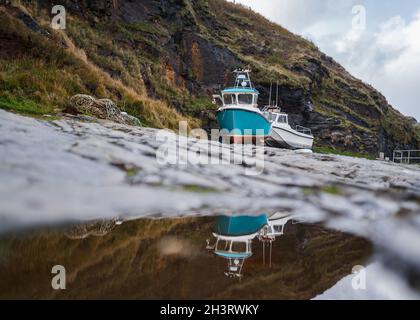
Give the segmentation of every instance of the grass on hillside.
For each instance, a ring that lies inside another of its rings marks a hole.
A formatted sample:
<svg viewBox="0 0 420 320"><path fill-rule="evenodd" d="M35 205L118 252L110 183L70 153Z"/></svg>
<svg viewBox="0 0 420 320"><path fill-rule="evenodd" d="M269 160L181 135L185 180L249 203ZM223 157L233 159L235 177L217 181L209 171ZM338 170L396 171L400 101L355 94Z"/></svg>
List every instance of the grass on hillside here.
<svg viewBox="0 0 420 320"><path fill-rule="evenodd" d="M32 101L23 99L20 100L14 97L0 97L0 108L5 110L12 111L22 114L26 115L35 116L40 116L53 113L54 111L52 108L43 106Z"/></svg>
<svg viewBox="0 0 420 320"><path fill-rule="evenodd" d="M179 121L188 120L191 127L198 127L201 123L191 117L182 115L163 101L148 97L140 80L131 78L127 75L126 79L115 79L102 69L90 61L84 50L76 47L72 40L63 33L53 31L44 26L51 34L52 39L32 32L20 21L10 15L4 8L0 8L0 19L2 23L0 35L14 40L17 44L18 49L13 56L0 56L0 107L9 110L28 115L41 115L47 113L56 113L63 110L70 97L76 94L87 94L99 98L110 98L122 109L139 118L142 123L159 128L178 129ZM84 33L89 34L89 26L81 23L80 28L85 28ZM110 66L120 65L118 61L113 61L110 57ZM128 61L133 61L133 57L129 54L124 54ZM57 45L65 42L67 49Z"/></svg>

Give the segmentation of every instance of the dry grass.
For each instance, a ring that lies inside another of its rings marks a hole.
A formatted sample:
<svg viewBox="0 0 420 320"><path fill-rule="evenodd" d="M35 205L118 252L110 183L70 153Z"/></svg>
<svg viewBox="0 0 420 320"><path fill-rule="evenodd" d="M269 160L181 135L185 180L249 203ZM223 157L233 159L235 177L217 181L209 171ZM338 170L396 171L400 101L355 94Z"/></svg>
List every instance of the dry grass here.
<svg viewBox="0 0 420 320"><path fill-rule="evenodd" d="M38 113L53 113L61 111L70 97L76 94L89 94L101 98L109 98L115 101L123 109L140 118L143 123L154 127L163 128L177 129L179 121L188 120L191 127L195 127L200 125L199 121L180 114L165 102L147 97L141 79L133 79L127 76L128 81L113 78L106 72L91 61L85 51L75 45L65 32L48 30L52 35L52 39L33 33L20 21L11 16L5 8L0 8L0 18L2 22L0 37L12 38L16 48L13 55L0 55L0 97L2 101L1 107L20 112L24 106L31 106L31 112L22 112L27 114ZM63 43L65 47L60 47L57 43ZM25 48L34 48L29 51ZM126 83L131 83L132 87Z"/></svg>

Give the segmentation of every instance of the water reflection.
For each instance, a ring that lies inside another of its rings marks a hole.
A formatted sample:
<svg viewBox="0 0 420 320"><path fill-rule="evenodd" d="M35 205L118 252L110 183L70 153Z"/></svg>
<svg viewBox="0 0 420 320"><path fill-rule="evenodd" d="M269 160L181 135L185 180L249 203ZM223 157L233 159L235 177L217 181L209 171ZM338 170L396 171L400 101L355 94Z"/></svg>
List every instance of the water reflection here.
<svg viewBox="0 0 420 320"><path fill-rule="evenodd" d="M141 219L136 221L104 220L91 222L62 229L51 229L34 231L26 234L9 234L0 237L0 298L42 298L93 299L97 298L118 299L124 298L139 299L310 299L332 287L338 281L350 273L353 266L364 263L371 255L371 244L365 240L346 234L326 229L322 226L303 223L292 216L280 212L272 215L201 217L162 219ZM67 290L59 291L51 289L51 268L59 264L67 269Z"/></svg>
<svg viewBox="0 0 420 320"><path fill-rule="evenodd" d="M210 244L210 240L207 240L207 250L214 251L215 255L223 258L227 260L228 264L227 270L224 274L229 277L238 278L242 278L242 270L245 261L252 256L252 244L254 239L258 239L262 243L263 249L263 264L265 264L265 249L267 244L269 248L269 264L271 268L273 241L284 234L285 225L290 221L293 220L293 216L287 213L279 212L269 216L265 214L252 216L245 215L237 216L220 216L216 218L213 227L213 236L215 240L214 244Z"/></svg>

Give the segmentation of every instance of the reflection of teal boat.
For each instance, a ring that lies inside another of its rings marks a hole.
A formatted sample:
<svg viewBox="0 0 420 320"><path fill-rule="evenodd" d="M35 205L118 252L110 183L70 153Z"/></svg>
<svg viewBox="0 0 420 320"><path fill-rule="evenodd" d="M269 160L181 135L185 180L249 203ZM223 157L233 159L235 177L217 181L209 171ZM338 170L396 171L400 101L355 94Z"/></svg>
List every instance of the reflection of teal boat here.
<svg viewBox="0 0 420 320"><path fill-rule="evenodd" d="M267 215L263 214L258 216L234 216L230 217L226 216L221 216L217 217L215 222L213 226L213 231L217 234L227 236L240 236L251 235L260 231L267 223Z"/></svg>
<svg viewBox="0 0 420 320"><path fill-rule="evenodd" d="M212 246L208 244L207 248L213 250L216 255L228 259L228 270L225 274L230 277L241 277L241 272L244 261L248 258L252 256L252 247L251 249L252 240L259 235L260 230L267 225L268 219L267 215L263 214L264 215L252 216L221 216L217 217L213 226L213 235L216 239L216 243Z"/></svg>

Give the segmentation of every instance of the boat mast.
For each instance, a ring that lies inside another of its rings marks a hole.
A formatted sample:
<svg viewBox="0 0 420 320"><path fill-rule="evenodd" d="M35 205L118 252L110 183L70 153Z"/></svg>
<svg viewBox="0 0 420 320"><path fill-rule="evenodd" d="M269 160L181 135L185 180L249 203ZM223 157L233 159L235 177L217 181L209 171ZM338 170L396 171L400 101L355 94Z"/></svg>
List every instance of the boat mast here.
<svg viewBox="0 0 420 320"><path fill-rule="evenodd" d="M249 84L250 89L253 89L253 85L251 81L250 74L251 70L249 69L244 70L245 74L246 72L248 82Z"/></svg>
<svg viewBox="0 0 420 320"><path fill-rule="evenodd" d="M251 70L249 69L241 70L243 69L236 69L232 72L236 75L235 78L235 86L236 88L243 87L249 87L249 89L253 89L253 85L250 78L250 74ZM242 86L243 81L244 82L246 83L246 86ZM245 78L244 80L243 77L240 76L242 75L246 77Z"/></svg>

